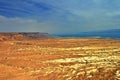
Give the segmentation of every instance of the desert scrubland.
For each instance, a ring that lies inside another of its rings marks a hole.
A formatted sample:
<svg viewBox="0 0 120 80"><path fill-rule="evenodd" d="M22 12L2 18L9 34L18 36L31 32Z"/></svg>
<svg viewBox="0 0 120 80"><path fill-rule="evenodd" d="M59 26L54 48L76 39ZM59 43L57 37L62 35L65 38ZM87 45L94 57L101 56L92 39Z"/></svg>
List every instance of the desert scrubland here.
<svg viewBox="0 0 120 80"><path fill-rule="evenodd" d="M85 38L63 38L57 38L55 39L51 39L31 40L21 40L23 41L16 40L0 41L0 80L120 80L120 39L105 39Z"/></svg>

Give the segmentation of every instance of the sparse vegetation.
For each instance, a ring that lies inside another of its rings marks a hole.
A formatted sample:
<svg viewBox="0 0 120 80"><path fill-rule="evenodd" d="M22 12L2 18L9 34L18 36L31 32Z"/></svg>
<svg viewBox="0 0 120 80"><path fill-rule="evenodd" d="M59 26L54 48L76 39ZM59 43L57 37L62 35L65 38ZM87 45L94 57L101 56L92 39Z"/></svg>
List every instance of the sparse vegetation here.
<svg viewBox="0 0 120 80"><path fill-rule="evenodd" d="M120 80L120 40L118 39L93 39L95 38L89 39L81 39L77 38L77 39L72 38L66 39L60 39L56 38L58 39L51 39L31 40L27 40L19 41L15 40L11 41L1 41L0 44L0 80Z"/></svg>

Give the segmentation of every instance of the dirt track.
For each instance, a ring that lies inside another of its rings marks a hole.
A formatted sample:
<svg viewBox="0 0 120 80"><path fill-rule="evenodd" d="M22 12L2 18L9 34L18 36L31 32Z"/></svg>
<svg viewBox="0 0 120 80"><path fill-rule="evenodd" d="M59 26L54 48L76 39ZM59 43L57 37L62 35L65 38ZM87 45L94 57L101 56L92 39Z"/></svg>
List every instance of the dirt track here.
<svg viewBox="0 0 120 80"><path fill-rule="evenodd" d="M0 80L120 80L120 39L86 39L74 39L70 38L72 39L48 39L40 40L20 41L1 41L0 44Z"/></svg>

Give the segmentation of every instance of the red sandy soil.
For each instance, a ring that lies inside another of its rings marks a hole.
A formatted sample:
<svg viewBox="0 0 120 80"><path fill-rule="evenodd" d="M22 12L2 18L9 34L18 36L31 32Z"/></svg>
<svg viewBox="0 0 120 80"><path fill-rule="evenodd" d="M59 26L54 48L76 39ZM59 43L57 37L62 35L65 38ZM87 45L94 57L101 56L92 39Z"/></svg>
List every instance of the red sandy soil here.
<svg viewBox="0 0 120 80"><path fill-rule="evenodd" d="M72 38L66 39L62 39L58 38L60 39L51 39L31 40L24 40L20 41L16 40L6 41L0 41L0 80L120 80L120 39L103 39L87 38L83 39L77 38L78 39Z"/></svg>

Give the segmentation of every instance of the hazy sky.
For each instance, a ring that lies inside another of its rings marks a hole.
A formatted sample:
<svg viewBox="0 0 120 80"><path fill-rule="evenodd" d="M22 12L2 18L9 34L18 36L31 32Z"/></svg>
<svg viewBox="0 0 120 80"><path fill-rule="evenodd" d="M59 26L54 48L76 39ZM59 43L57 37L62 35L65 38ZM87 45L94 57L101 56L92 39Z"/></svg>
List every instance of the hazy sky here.
<svg viewBox="0 0 120 80"><path fill-rule="evenodd" d="M39 32L58 33L76 33L90 31L103 30L116 29L120 29L120 0L0 0L0 32L32 32Z"/></svg>

